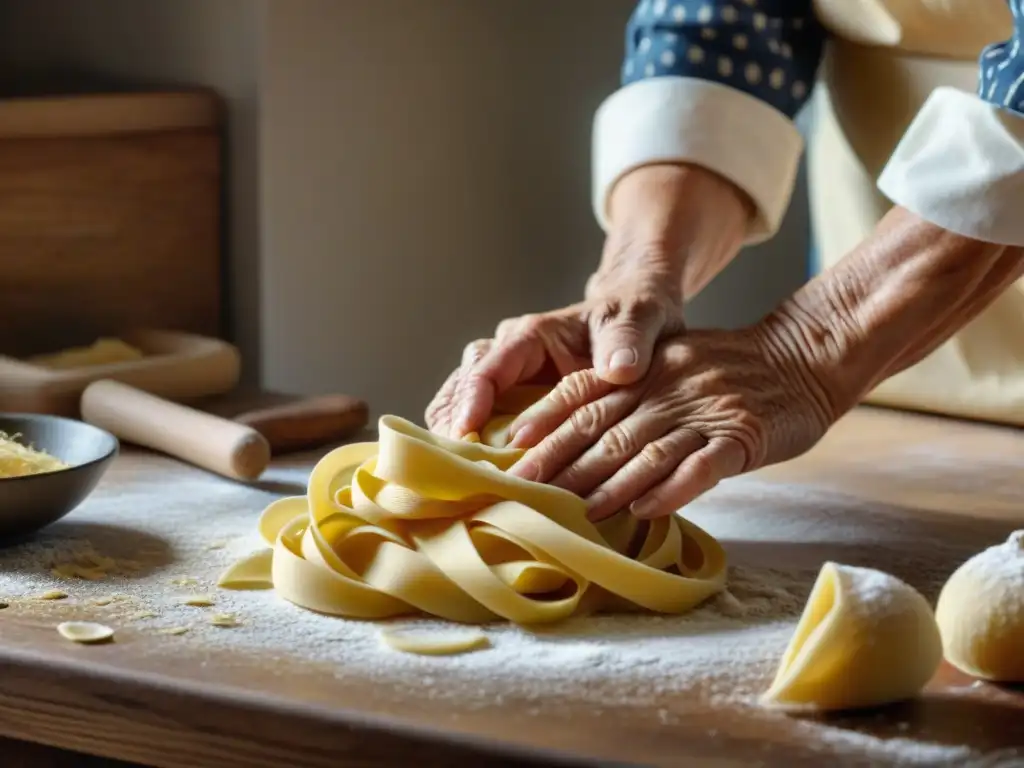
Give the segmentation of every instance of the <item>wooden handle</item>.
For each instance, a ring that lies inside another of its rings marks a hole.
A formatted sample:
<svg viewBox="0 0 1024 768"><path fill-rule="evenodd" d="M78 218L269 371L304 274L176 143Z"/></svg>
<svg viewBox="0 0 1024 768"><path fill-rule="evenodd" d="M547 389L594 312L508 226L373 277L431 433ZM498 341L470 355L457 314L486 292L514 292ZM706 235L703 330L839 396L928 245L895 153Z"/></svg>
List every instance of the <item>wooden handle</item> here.
<svg viewBox="0 0 1024 768"><path fill-rule="evenodd" d="M234 417L235 421L252 427L267 439L274 454L317 448L349 437L365 427L369 418L369 409L366 402L350 396L339 394L306 398L287 404L248 411Z"/></svg>
<svg viewBox="0 0 1024 768"><path fill-rule="evenodd" d="M162 452L224 476L241 480L254 480L263 473L270 461L270 448L266 439L253 428L168 401L127 385L110 380L92 382L84 391L81 400L81 411L84 420L110 432L126 441Z"/></svg>

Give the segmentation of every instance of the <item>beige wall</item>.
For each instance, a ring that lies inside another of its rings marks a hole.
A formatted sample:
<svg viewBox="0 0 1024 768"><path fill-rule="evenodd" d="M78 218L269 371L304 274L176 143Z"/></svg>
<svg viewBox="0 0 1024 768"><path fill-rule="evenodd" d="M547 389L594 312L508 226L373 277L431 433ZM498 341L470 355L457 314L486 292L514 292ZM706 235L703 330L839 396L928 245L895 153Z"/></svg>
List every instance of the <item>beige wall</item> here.
<svg viewBox="0 0 1024 768"><path fill-rule="evenodd" d="M21 77L56 64L151 81L209 84L225 93L231 107L230 244L234 326L247 358L257 364L266 385L301 392L346 391L368 397L376 410L416 417L467 341L488 333L502 316L555 306L576 299L600 249L601 235L592 218L588 196L590 119L598 103L616 86L625 22L634 0L165 0L0 0L0 59ZM690 308L691 324L734 324L757 318L803 277L806 216L801 198L777 241L747 253Z"/></svg>

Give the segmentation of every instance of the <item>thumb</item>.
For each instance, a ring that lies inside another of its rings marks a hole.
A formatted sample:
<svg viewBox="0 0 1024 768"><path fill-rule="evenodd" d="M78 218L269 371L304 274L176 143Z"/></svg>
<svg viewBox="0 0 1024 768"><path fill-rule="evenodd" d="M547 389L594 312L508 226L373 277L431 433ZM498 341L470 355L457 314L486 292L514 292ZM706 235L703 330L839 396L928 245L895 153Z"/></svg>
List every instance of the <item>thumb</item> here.
<svg viewBox="0 0 1024 768"><path fill-rule="evenodd" d="M619 312L604 321L601 327L592 333L592 347L594 364L597 374L607 382L618 385L628 385L640 380L647 372L650 366L654 347L664 325L663 313L659 310L641 312Z"/></svg>

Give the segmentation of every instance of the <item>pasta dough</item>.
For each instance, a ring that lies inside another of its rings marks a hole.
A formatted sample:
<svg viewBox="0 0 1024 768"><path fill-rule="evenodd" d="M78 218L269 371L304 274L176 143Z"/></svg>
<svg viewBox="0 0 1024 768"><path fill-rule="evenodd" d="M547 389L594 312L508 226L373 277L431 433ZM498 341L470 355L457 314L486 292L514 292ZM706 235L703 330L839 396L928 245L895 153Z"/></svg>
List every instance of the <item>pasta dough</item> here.
<svg viewBox="0 0 1024 768"><path fill-rule="evenodd" d="M429 630L412 627L384 629L381 633L381 637L386 644L396 650L422 655L454 655L484 649L490 646L489 638L479 630L467 628L443 630Z"/></svg>
<svg viewBox="0 0 1024 768"><path fill-rule="evenodd" d="M106 625L92 622L69 621L60 623L57 628L58 633L67 640L82 644L93 644L107 641L113 638L114 630Z"/></svg>
<svg viewBox="0 0 1024 768"><path fill-rule="evenodd" d="M941 640L930 605L920 593L891 575L868 569L826 563L822 568L774 680L761 701L768 706L834 710L876 706L912 698L929 682L942 660Z"/></svg>
<svg viewBox="0 0 1024 768"><path fill-rule="evenodd" d="M223 572L218 581L219 587L237 590L252 590L267 589L273 586L270 573L273 550L263 550L252 554L236 562Z"/></svg>
<svg viewBox="0 0 1024 768"><path fill-rule="evenodd" d="M420 613L467 624L506 620L526 625L550 623L593 610L635 606L662 613L684 613L725 587L726 558L718 542L694 524L674 515L644 524L625 512L597 526L587 521L584 500L565 490L516 478L506 473L523 452L505 447L507 427L516 412L538 398L537 391L514 391L479 436L450 441L393 415L379 420L379 442L348 445L332 451L314 467L305 496L280 499L266 508L259 522L260 535L273 551L269 558L250 557L244 567L246 585L271 584L280 596L311 611L352 618L378 619ZM220 583L234 588L239 580L229 572Z"/></svg>
<svg viewBox="0 0 1024 768"><path fill-rule="evenodd" d="M1024 682L1024 530L1013 533L1006 542L989 548L968 560L955 571L944 586L937 603L936 616L942 638L946 660L962 671L975 677L998 682Z"/></svg>

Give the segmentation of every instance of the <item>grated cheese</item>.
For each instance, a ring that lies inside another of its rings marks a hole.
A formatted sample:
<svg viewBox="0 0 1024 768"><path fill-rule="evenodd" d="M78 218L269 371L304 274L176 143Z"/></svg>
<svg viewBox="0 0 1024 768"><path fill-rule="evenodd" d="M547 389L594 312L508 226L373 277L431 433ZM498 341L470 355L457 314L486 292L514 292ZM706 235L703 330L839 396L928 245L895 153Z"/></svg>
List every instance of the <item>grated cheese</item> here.
<svg viewBox="0 0 1024 768"><path fill-rule="evenodd" d="M48 454L17 442L20 435L8 435L0 430L0 479L57 471L67 469L69 465Z"/></svg>

